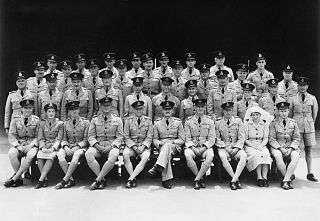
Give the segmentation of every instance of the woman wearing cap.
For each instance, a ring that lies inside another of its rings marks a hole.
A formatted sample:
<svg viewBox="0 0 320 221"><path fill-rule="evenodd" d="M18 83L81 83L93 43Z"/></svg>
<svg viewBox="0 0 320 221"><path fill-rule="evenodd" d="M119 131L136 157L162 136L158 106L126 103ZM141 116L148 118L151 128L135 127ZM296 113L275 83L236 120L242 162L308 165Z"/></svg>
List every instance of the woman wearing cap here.
<svg viewBox="0 0 320 221"><path fill-rule="evenodd" d="M54 158L56 157L56 151L58 150L63 134L63 122L56 118L57 105L53 103L49 103L44 106L45 115L46 115L45 120L40 122L38 134L38 138L39 150L37 156L38 162L38 166L41 173L40 177L37 184L36 184L35 188L38 189L42 187L46 187L48 184L47 174L48 174L52 167Z"/></svg>
<svg viewBox="0 0 320 221"><path fill-rule="evenodd" d="M187 98L181 101L179 116L180 119L184 122L186 119L195 114L194 106L193 101L198 98L197 93L197 80L190 80L185 83L185 87L187 88L187 92L188 96Z"/></svg>
<svg viewBox="0 0 320 221"><path fill-rule="evenodd" d="M261 113L259 107L252 107L251 110L250 119L244 122L245 141L244 145L244 149L247 154L247 168L249 172L256 170L257 178L257 185L260 187L265 187L269 186L268 180L267 178L268 170L271 164L271 159L270 154L266 146L268 142L269 130L268 125L261 118Z"/></svg>

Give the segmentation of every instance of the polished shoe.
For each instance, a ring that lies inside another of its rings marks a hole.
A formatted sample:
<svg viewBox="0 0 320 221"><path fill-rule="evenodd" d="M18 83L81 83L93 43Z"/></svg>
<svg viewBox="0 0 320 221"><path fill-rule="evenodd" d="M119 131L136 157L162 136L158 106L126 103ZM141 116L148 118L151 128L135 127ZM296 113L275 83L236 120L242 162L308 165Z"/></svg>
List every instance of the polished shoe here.
<svg viewBox="0 0 320 221"><path fill-rule="evenodd" d="M231 190L237 190L237 187L236 182L230 182L230 186Z"/></svg>
<svg viewBox="0 0 320 221"><path fill-rule="evenodd" d="M269 187L269 181L267 179L263 179L263 187Z"/></svg>
<svg viewBox="0 0 320 221"><path fill-rule="evenodd" d="M23 180L21 179L17 179L19 180L16 180L12 186L13 187L18 187L23 185Z"/></svg>
<svg viewBox="0 0 320 221"><path fill-rule="evenodd" d="M295 178L295 174L292 174L290 178L290 179L292 182Z"/></svg>
<svg viewBox="0 0 320 221"><path fill-rule="evenodd" d="M125 187L128 188L128 189L133 187L132 180L128 180Z"/></svg>
<svg viewBox="0 0 320 221"><path fill-rule="evenodd" d="M318 182L318 179L313 175L315 174L309 173L311 174L307 174L307 178L309 181Z"/></svg>
<svg viewBox="0 0 320 221"><path fill-rule="evenodd" d="M242 185L241 185L240 181L236 181L237 190L238 189L242 189Z"/></svg>
<svg viewBox="0 0 320 221"><path fill-rule="evenodd" d="M262 187L264 186L264 180L262 179L258 179L257 182L257 186Z"/></svg>
<svg viewBox="0 0 320 221"><path fill-rule="evenodd" d="M158 171L156 167L157 166L153 166L149 171L148 169L148 175L152 178L153 178L157 177L158 173Z"/></svg>
<svg viewBox="0 0 320 221"><path fill-rule="evenodd" d="M290 189L294 189L292 185L292 181L288 181L289 190Z"/></svg>
<svg viewBox="0 0 320 221"><path fill-rule="evenodd" d="M44 181L41 181L39 180L34 188L37 189L42 188L40 187L44 187L43 186Z"/></svg>
<svg viewBox="0 0 320 221"><path fill-rule="evenodd" d="M199 184L200 182L200 187L202 188L206 188L206 183L205 185L204 179L200 179Z"/></svg>
<svg viewBox="0 0 320 221"><path fill-rule="evenodd" d="M194 188L195 190L199 190L201 188L200 181L199 180L195 180L194 183Z"/></svg>
<svg viewBox="0 0 320 221"><path fill-rule="evenodd" d="M137 186L137 182L136 178L132 180L132 187L136 187Z"/></svg>
<svg viewBox="0 0 320 221"><path fill-rule="evenodd" d="M66 181L62 179L57 185L56 183L55 189L61 189L65 187L67 183Z"/></svg>
<svg viewBox="0 0 320 221"><path fill-rule="evenodd" d="M98 187L98 189L104 189L106 187L107 183L107 182L104 178L101 182L100 180L100 183Z"/></svg>
<svg viewBox="0 0 320 221"><path fill-rule="evenodd" d="M98 189L101 183L100 181L95 180L91 185L89 188L90 190L94 190Z"/></svg>
<svg viewBox="0 0 320 221"><path fill-rule="evenodd" d="M65 188L70 188L74 186L75 186L76 183L75 180L71 179L69 179L65 186Z"/></svg>
<svg viewBox="0 0 320 221"><path fill-rule="evenodd" d="M32 179L32 177L29 171L26 171L24 174L24 178L27 179Z"/></svg>
<svg viewBox="0 0 320 221"><path fill-rule="evenodd" d="M12 185L16 182L14 180L10 179L9 180L4 182L4 186L7 187L12 187Z"/></svg>
<svg viewBox="0 0 320 221"><path fill-rule="evenodd" d="M167 181L162 181L162 186L167 189L172 189L173 187L173 182L170 180L165 180Z"/></svg>
<svg viewBox="0 0 320 221"><path fill-rule="evenodd" d="M48 187L48 179L45 179L43 182L43 187Z"/></svg>
<svg viewBox="0 0 320 221"><path fill-rule="evenodd" d="M288 183L290 182L286 181L283 181L281 184L281 188L283 188L285 190L289 190L290 188L290 187Z"/></svg>

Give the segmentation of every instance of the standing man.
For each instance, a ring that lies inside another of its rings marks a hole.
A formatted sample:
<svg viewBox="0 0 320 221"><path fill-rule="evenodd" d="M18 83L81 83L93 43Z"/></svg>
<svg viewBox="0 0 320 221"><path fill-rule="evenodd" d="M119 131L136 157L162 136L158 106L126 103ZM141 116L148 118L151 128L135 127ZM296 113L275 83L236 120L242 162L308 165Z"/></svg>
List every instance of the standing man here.
<svg viewBox="0 0 320 221"><path fill-rule="evenodd" d="M299 147L300 139L299 129L297 124L295 120L288 118L290 103L283 101L276 104L277 109L278 107L279 117L274 119L270 124L269 129L269 144L271 147L271 152L275 159L276 163L278 169L284 177L281 183L281 187L286 190L293 189L291 181L291 177L294 173L300 157L300 151ZM291 160L288 166L285 165L284 160L285 159Z"/></svg>
<svg viewBox="0 0 320 221"><path fill-rule="evenodd" d="M228 78L229 82L233 82L234 80L234 75L232 69L224 65L225 59L225 55L224 53L220 51L216 51L214 54L214 59L215 65L210 68L210 75L209 77L216 81L216 72L220 70L226 70L228 73Z"/></svg>
<svg viewBox="0 0 320 221"><path fill-rule="evenodd" d="M184 123L186 119L187 119L195 114L194 104L194 100L198 98L197 93L197 80L190 80L185 83L185 87L187 88L187 92L188 96L187 98L181 101L180 109L179 113L179 117Z"/></svg>
<svg viewBox="0 0 320 221"><path fill-rule="evenodd" d="M237 116L242 120L244 120L245 115L249 107L258 106L258 102L257 104L252 97L252 95L254 88L255 88L253 84L249 83L242 83L242 90L243 92L242 99L236 102L235 106L236 112L236 116Z"/></svg>
<svg viewBox="0 0 320 221"><path fill-rule="evenodd" d="M191 79L199 80L200 76L200 74L199 70L195 68L196 60L196 54L191 52L189 52L185 54L185 58L187 67L182 71L181 75L184 80L187 81Z"/></svg>
<svg viewBox="0 0 320 221"><path fill-rule="evenodd" d="M169 66L168 65L169 61L169 57L167 52L165 51L163 51L159 53L158 56L157 55L160 65L161 66L154 69L154 74L163 77L167 76L173 78L173 72L171 67Z"/></svg>
<svg viewBox="0 0 320 221"><path fill-rule="evenodd" d="M88 140L91 147L86 151L85 156L90 169L94 172L97 177L90 187L90 190L102 189L105 188L106 184L105 176L112 170L119 155L119 149L122 144L123 140L123 126L121 118L113 114L112 113L112 98L108 97L104 97L99 100L101 111L99 115L93 118L90 124L88 135ZM106 156L107 160L101 169L99 164L95 158L101 158L102 156Z"/></svg>
<svg viewBox="0 0 320 221"><path fill-rule="evenodd" d="M80 53L74 56L74 61L77 68L76 72L80 72L78 73L83 74L84 78L88 78L86 77L90 76L90 73L88 69L86 69L86 55L84 53Z"/></svg>
<svg viewBox="0 0 320 221"><path fill-rule="evenodd" d="M198 82L198 93L203 97L208 97L209 94L211 90L216 89L217 89L218 85L219 84L215 81L209 78L210 71L209 66L210 68L210 65L205 63L200 65L200 78Z"/></svg>
<svg viewBox="0 0 320 221"><path fill-rule="evenodd" d="M300 144L302 149L304 146L306 165L307 163L307 179L311 181L317 182L318 180L312 172L312 161L311 150L314 145L316 145L315 132L315 124L318 112L318 104L317 100L315 96L308 93L309 84L311 80L305 77L300 77L298 80L298 93L294 96L289 99L290 105L290 116L297 122L300 133Z"/></svg>
<svg viewBox="0 0 320 221"><path fill-rule="evenodd" d="M57 86L60 92L61 91L63 93L67 90L71 88L72 86L72 81L70 77L70 75L72 72L72 65L71 61L67 60L65 60L61 62L62 77L60 78L57 77Z"/></svg>
<svg viewBox="0 0 320 221"><path fill-rule="evenodd" d="M33 159L36 155L38 151L38 143L37 136L39 123L39 119L37 116L33 115L34 101L31 97L25 97L20 103L22 110L22 114L18 117L12 119L8 135L8 139L10 147L8 154L10 161L12 167L15 173L11 178L4 183L4 187L17 187L23 185L23 181L21 178L22 174L27 171ZM26 158L22 160L23 157Z"/></svg>
<svg viewBox="0 0 320 221"><path fill-rule="evenodd" d="M154 178L158 173L162 173L162 185L164 188L171 189L174 185L173 180L173 176L171 162L172 155L174 155L182 150L182 146L185 141L185 134L181 120L172 116L175 103L169 100L161 102L160 106L162 107L164 117L156 121L154 125L154 136L153 143L155 148L159 150L159 154L156 163L148 172Z"/></svg>
<svg viewBox="0 0 320 221"><path fill-rule="evenodd" d="M205 115L206 109L206 99L195 99L194 103L196 111L195 115L188 119L185 123L185 133L186 137L184 154L186 158L187 165L194 175L195 176L194 183L194 189L205 188L203 177L210 167L214 156L213 147L215 143L216 136L215 135L215 125L213 120L209 117ZM195 160L194 161L195 157L200 157L204 159L204 161L201 166L200 170L198 170Z"/></svg>
<svg viewBox="0 0 320 221"><path fill-rule="evenodd" d="M127 60L125 59L121 59L116 61L115 66L117 69L119 73L118 77L114 79L114 87L119 90L122 91L123 99L124 102L126 98L129 94L133 93L132 92L132 81L126 76L127 68Z"/></svg>
<svg viewBox="0 0 320 221"><path fill-rule="evenodd" d="M282 97L287 101L292 97L296 96L296 95L298 91L298 86L296 82L294 81L293 80L293 72L294 72L291 65L287 64L282 68L283 80L279 82L278 87L278 94Z"/></svg>
<svg viewBox="0 0 320 221"><path fill-rule="evenodd" d="M44 76L45 70L45 66L43 62L42 61L38 61L33 64L33 68L35 76L33 77L29 77L27 80L27 89L29 90L37 96L42 91L46 90L47 88L46 80L45 80Z"/></svg>
<svg viewBox="0 0 320 221"><path fill-rule="evenodd" d="M126 146L123 153L124 164L129 176L126 186L128 188L136 187L136 178L144 168L150 156L150 147L152 142L153 132L152 118L143 115L144 106L144 101L137 100L131 104L131 105L134 110L134 114L126 118L124 126L124 140ZM131 161L130 157L136 157L138 156L140 157L140 161L134 170Z"/></svg>
<svg viewBox="0 0 320 221"><path fill-rule="evenodd" d="M242 84L248 81L246 80L248 73L248 68L246 64L238 64L236 68L236 71L237 79L232 82L229 83L229 87L232 88L235 92L237 96L237 101L241 100L242 98L243 91L242 90Z"/></svg>
<svg viewBox="0 0 320 221"><path fill-rule="evenodd" d="M109 70L113 72L113 77L114 79L118 77L119 73L117 69L114 67L116 60L116 53L112 52L108 52L103 54L104 61L106 65L107 66L99 71L108 70Z"/></svg>
<svg viewBox="0 0 320 221"><path fill-rule="evenodd" d="M239 178L246 164L247 157L246 153L243 148L245 139L243 124L241 119L233 116L233 102L226 102L221 105L223 110L223 117L216 122L216 138L217 136L216 145L218 148L218 153L221 160L223 166L228 173L231 177L230 187L232 191L233 190L241 189ZM234 160L238 161L236 171L234 171L229 161Z"/></svg>
<svg viewBox="0 0 320 221"><path fill-rule="evenodd" d="M130 56L131 63L132 65L132 69L127 72L126 71L126 76L128 79L132 79L132 78L137 76L143 73L145 71L140 67L141 65L141 56L139 52L133 52Z"/></svg>
<svg viewBox="0 0 320 221"><path fill-rule="evenodd" d="M186 90L184 86L185 82L186 82L182 77L181 75L183 70L183 66L181 61L179 60L175 60L172 64L173 76L173 80L174 80L172 88L172 91L173 95L179 98L179 100L183 100L185 98L186 94Z"/></svg>
<svg viewBox="0 0 320 221"><path fill-rule="evenodd" d="M83 82L84 87L91 91L91 92L94 96L95 91L103 86L103 84L101 79L99 76L99 66L97 60L94 58L93 58L89 60L89 69L90 75L86 75L88 76L84 77ZM93 98L94 100L94 97Z"/></svg>
<svg viewBox="0 0 320 221"><path fill-rule="evenodd" d="M48 68L45 72L44 75L51 73L56 73L57 75L57 79L60 80L63 76L62 72L57 69L58 59L57 55L53 54L49 54L46 56L47 60L47 64Z"/></svg>

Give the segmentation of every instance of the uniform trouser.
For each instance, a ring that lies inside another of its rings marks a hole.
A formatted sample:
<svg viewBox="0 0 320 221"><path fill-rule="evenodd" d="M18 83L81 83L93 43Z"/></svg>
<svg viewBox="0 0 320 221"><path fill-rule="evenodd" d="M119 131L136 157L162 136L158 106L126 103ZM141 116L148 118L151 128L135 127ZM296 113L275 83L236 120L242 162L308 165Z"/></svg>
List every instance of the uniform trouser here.
<svg viewBox="0 0 320 221"><path fill-rule="evenodd" d="M177 146L174 144L169 143L165 143L160 149L160 152L157 160L156 163L164 168L162 172L162 181L165 181L173 178L172 166L171 163L172 155L174 155L177 151Z"/></svg>

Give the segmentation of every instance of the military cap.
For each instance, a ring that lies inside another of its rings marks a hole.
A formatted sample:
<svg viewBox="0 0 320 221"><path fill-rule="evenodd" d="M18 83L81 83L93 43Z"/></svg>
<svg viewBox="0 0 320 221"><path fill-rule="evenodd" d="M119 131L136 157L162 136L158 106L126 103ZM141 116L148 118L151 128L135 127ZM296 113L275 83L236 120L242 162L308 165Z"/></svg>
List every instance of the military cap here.
<svg viewBox="0 0 320 221"><path fill-rule="evenodd" d="M125 59L120 59L116 61L115 66L118 68L122 69L126 67L127 67L127 60Z"/></svg>
<svg viewBox="0 0 320 221"><path fill-rule="evenodd" d="M76 54L74 57L75 62L79 62L87 60L86 59L86 55L83 53L78 53L80 54Z"/></svg>
<svg viewBox="0 0 320 221"><path fill-rule="evenodd" d="M183 68L182 62L179 60L174 60L172 63L172 68L176 68L180 67Z"/></svg>
<svg viewBox="0 0 320 221"><path fill-rule="evenodd" d="M141 58L141 54L138 52L134 52L130 55L130 59L131 61L136 60Z"/></svg>
<svg viewBox="0 0 320 221"><path fill-rule="evenodd" d="M53 103L49 103L45 105L44 108L44 109L46 113L48 109L54 109L56 112L57 108L57 105Z"/></svg>
<svg viewBox="0 0 320 221"><path fill-rule="evenodd" d="M220 59L221 58L225 58L225 54L221 51L218 51L214 52L214 57Z"/></svg>
<svg viewBox="0 0 320 221"><path fill-rule="evenodd" d="M185 59L188 61L189 60L195 60L196 58L196 53L191 52L187 52L185 55Z"/></svg>
<svg viewBox="0 0 320 221"><path fill-rule="evenodd" d="M166 100L168 101L162 101L160 104L161 107L166 110L169 109L173 109L173 108L175 105L176 104L172 101Z"/></svg>
<svg viewBox="0 0 320 221"><path fill-rule="evenodd" d="M135 109L139 109L143 108L144 104L144 101L139 100L134 102L133 102L131 106Z"/></svg>
<svg viewBox="0 0 320 221"><path fill-rule="evenodd" d="M203 98L198 98L194 100L193 101L194 105L197 107L205 107L206 105L207 99Z"/></svg>
<svg viewBox="0 0 320 221"><path fill-rule="evenodd" d="M299 77L297 81L298 85L300 86L309 85L310 83L310 79L306 77Z"/></svg>
<svg viewBox="0 0 320 221"><path fill-rule="evenodd" d="M98 67L99 67L97 60L95 58L91 58L89 61L89 68Z"/></svg>
<svg viewBox="0 0 320 221"><path fill-rule="evenodd" d="M165 76L167 77L162 77L161 80L162 84L167 85L171 85L174 80L170 77Z"/></svg>
<svg viewBox="0 0 320 221"><path fill-rule="evenodd" d="M221 108L225 110L230 109L232 109L234 106L234 102L226 102L222 104L221 107Z"/></svg>
<svg viewBox="0 0 320 221"><path fill-rule="evenodd" d="M280 109L278 110L283 109L288 109L290 105L288 102L282 101L280 103L279 101L276 105L277 109Z"/></svg>
<svg viewBox="0 0 320 221"><path fill-rule="evenodd" d="M66 109L69 110L74 110L79 109L79 106L80 102L78 101L71 101L66 104Z"/></svg>
<svg viewBox="0 0 320 221"><path fill-rule="evenodd" d="M99 77L102 78L111 78L113 76L113 72L110 70L103 70L99 72Z"/></svg>
<svg viewBox="0 0 320 221"><path fill-rule="evenodd" d="M153 60L153 55L149 52L144 54L143 54L141 58L142 62L146 62L152 60Z"/></svg>
<svg viewBox="0 0 320 221"><path fill-rule="evenodd" d="M200 72L203 72L201 73L205 72L210 71L210 64L204 63L200 65Z"/></svg>
<svg viewBox="0 0 320 221"><path fill-rule="evenodd" d="M132 79L133 85L138 87L142 86L143 82L143 77L135 77L133 78Z"/></svg>
<svg viewBox="0 0 320 221"><path fill-rule="evenodd" d="M292 66L288 64L284 64L282 68L282 71L288 73L293 73L293 67Z"/></svg>
<svg viewBox="0 0 320 221"><path fill-rule="evenodd" d="M69 67L71 68L72 66L72 64L70 60L65 60L61 62L61 65L62 69L65 69Z"/></svg>
<svg viewBox="0 0 320 221"><path fill-rule="evenodd" d="M58 58L57 55L56 55L52 53L51 53L46 56L47 60L48 61L53 62L57 62Z"/></svg>
<svg viewBox="0 0 320 221"><path fill-rule="evenodd" d="M112 100L112 98L107 96L105 96L97 101L99 102L99 103L103 105L106 105L111 104Z"/></svg>
<svg viewBox="0 0 320 221"><path fill-rule="evenodd" d="M22 79L26 79L26 75L24 71L19 71L15 74L17 75L16 80Z"/></svg>
<svg viewBox="0 0 320 221"><path fill-rule="evenodd" d="M45 65L43 61L37 61L33 63L33 68L34 70L45 69Z"/></svg>
<svg viewBox="0 0 320 221"><path fill-rule="evenodd" d="M248 66L246 65L248 64L240 63L236 65L236 71L244 71L244 72L248 71Z"/></svg>
<svg viewBox="0 0 320 221"><path fill-rule="evenodd" d="M242 83L241 86L244 91L253 91L255 87L253 84L246 82L247 83Z"/></svg>
<svg viewBox="0 0 320 221"><path fill-rule="evenodd" d="M116 54L113 52L106 52L108 53L104 53L103 56L104 60L107 61L111 61L116 59Z"/></svg>
<svg viewBox="0 0 320 221"><path fill-rule="evenodd" d="M256 61L265 60L266 60L264 55L262 53L258 53L257 58L256 56Z"/></svg>
<svg viewBox="0 0 320 221"><path fill-rule="evenodd" d="M59 74L52 72L49 73L44 76L45 80L46 78L46 81L50 82L53 82L57 80L57 75Z"/></svg>
<svg viewBox="0 0 320 221"><path fill-rule="evenodd" d="M229 73L227 70L219 70L214 74L216 75L218 79L224 79L228 77Z"/></svg>
<svg viewBox="0 0 320 221"><path fill-rule="evenodd" d="M277 87L278 83L278 79L272 78L274 79L268 79L270 80L266 81L266 84L270 87Z"/></svg>
<svg viewBox="0 0 320 221"><path fill-rule="evenodd" d="M30 107L34 107L34 100L29 98L24 98L24 99L20 101L20 106L26 108Z"/></svg>
<svg viewBox="0 0 320 221"><path fill-rule="evenodd" d="M158 57L159 60L165 60L169 59L168 53L165 51L163 51L159 53L157 57Z"/></svg>
<svg viewBox="0 0 320 221"><path fill-rule="evenodd" d="M71 73L69 77L73 80L81 80L85 77L84 76L83 74L78 72L79 71L75 71Z"/></svg>
<svg viewBox="0 0 320 221"><path fill-rule="evenodd" d="M185 83L185 86L187 89L193 87L197 87L197 80L193 79L189 80Z"/></svg>

